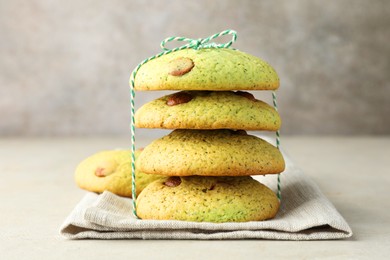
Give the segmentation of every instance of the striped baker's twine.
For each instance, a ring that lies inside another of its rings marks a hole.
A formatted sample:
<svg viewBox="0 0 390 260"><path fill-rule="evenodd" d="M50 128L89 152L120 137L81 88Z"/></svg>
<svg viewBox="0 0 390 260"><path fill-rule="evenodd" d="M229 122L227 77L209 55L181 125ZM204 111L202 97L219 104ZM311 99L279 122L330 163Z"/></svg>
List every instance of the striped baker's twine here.
<svg viewBox="0 0 390 260"><path fill-rule="evenodd" d="M278 174L277 179L277 197L281 202L281 176L282 175ZM277 98L276 93L274 90L272 93L273 103L273 105L276 111L278 111L277 102ZM279 150L280 148L280 132L278 129L276 132L276 145Z"/></svg>
<svg viewBox="0 0 390 260"><path fill-rule="evenodd" d="M204 39L193 39L182 37L169 37L162 41L160 45L164 51L148 58L144 60L139 64L136 67L131 74L129 82L130 84L130 92L131 114L131 121L130 125L131 133L131 150L132 192L132 199L133 213L136 218L138 218L136 210L136 185L135 176L136 178L135 169L135 120L134 116L135 112L135 78L137 73L141 67L143 65L151 60L155 59L167 54L181 50L186 49L193 49L198 50L204 48L228 48L236 41L237 37L236 31L232 30L226 30L208 37ZM214 39L228 34L232 35L232 39L228 42L223 44L218 44L210 41ZM169 49L164 46L170 41L183 41L188 43L177 48Z"/></svg>
<svg viewBox="0 0 390 260"><path fill-rule="evenodd" d="M169 37L162 41L160 45L163 50L166 51L175 51L175 49L182 49L191 48L197 50L203 48L228 48L235 42L237 38L237 34L235 31L231 30L226 30L219 33L213 35L209 37L202 39L203 38L197 39L193 39L182 37ZM217 44L209 41L222 36L227 35L227 34L231 34L232 36L232 40L224 44ZM188 43L180 47L171 50L165 47L165 44L172 41L181 41L188 42Z"/></svg>

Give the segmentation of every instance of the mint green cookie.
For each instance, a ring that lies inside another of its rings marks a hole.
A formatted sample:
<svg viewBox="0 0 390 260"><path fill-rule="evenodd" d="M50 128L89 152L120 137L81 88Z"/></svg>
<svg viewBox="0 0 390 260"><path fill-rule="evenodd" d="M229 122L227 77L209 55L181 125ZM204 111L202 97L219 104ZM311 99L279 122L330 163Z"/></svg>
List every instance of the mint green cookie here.
<svg viewBox="0 0 390 260"><path fill-rule="evenodd" d="M247 135L245 131L217 130L181 130L179 129L172 132L168 135L154 141L145 148L137 160L136 164L136 168L140 171L150 174L156 174L172 176L189 176L193 175L212 176L240 176L257 175L274 174L282 172L285 167L283 156L277 148L260 138L251 135Z"/></svg>
<svg viewBox="0 0 390 260"><path fill-rule="evenodd" d="M172 177L158 180L152 183L143 190L137 199L137 214L142 219L169 220L178 220L202 222L234 222L257 221L273 218L277 213L279 206L279 202L275 194L267 187L248 176L242 177L208 177L193 176L189 177Z"/></svg>
<svg viewBox="0 0 390 260"><path fill-rule="evenodd" d="M143 128L185 129L236 129L276 131L280 128L281 120L278 113L275 109L264 102L255 99L250 93L244 92L220 91L185 91L165 96L143 105L135 114L135 123L136 127ZM181 99L187 102L171 105L170 102L174 102Z"/></svg>
<svg viewBox="0 0 390 260"><path fill-rule="evenodd" d="M135 89L138 90L276 90L279 86L279 79L277 74L273 68L267 63L259 58L237 50L223 48L221 49L212 48L199 50L185 49L171 53L152 60L141 66L135 78Z"/></svg>
<svg viewBox="0 0 390 260"><path fill-rule="evenodd" d="M115 194L126 197L132 197L132 187L131 164L131 151L125 150L110 150L108 151L102 151L87 158L80 163L76 169L75 174L75 181L78 186L83 189L94 192L101 193L107 190ZM137 169L136 172L136 193L138 194L150 183L163 177L163 176L145 174ZM138 149L135 153L136 160L142 152Z"/></svg>

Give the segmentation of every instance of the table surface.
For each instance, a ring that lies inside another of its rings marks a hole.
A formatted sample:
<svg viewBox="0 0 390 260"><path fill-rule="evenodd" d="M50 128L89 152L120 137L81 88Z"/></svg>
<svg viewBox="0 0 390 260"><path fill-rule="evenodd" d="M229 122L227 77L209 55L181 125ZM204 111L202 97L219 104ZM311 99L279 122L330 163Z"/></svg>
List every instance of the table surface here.
<svg viewBox="0 0 390 260"><path fill-rule="evenodd" d="M201 259L257 259L261 257L303 259L321 258L342 259L387 259L390 252L390 205L389 201L390 189L390 137L284 137L281 144L298 166L313 179L350 225L354 233L353 237L345 240L313 241L232 240L228 241L214 241L114 240L110 241L92 240L67 240L59 235L59 228L66 217L86 193L75 186L73 179L73 173L77 164L86 157L98 151L120 147L128 147L130 142L128 138L98 138L0 139L0 196L0 259L110 259ZM140 140L141 146L150 140Z"/></svg>

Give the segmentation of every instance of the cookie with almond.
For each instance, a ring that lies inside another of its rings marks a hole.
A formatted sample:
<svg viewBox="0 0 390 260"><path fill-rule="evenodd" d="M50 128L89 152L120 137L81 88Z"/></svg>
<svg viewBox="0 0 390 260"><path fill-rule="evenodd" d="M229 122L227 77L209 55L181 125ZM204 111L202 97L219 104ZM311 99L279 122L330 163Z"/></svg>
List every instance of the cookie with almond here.
<svg viewBox="0 0 390 260"><path fill-rule="evenodd" d="M220 91L225 90L276 90L279 86L279 78L275 70L266 62L259 58L241 51L227 48L205 48L200 50L189 49L185 49L170 53L151 60L141 66L135 78L135 90L145 91L150 90L216 90Z"/></svg>
<svg viewBox="0 0 390 260"><path fill-rule="evenodd" d="M180 91L154 100L145 104L139 108L135 114L135 126L141 128L185 129L236 129L277 131L281 125L281 120L277 111L265 102L256 99L251 93L242 91Z"/></svg>
<svg viewBox="0 0 390 260"><path fill-rule="evenodd" d="M106 190L118 195L126 197L132 197L131 155L131 151L125 150L111 150L107 151L102 151L91 156L82 161L77 167L75 173L75 181L78 186L83 189L94 192L101 193ZM136 171L136 193L138 194L151 182L161 178L163 176L153 175L149 175L137 170ZM136 160L141 152L139 149L135 152Z"/></svg>
<svg viewBox="0 0 390 260"><path fill-rule="evenodd" d="M277 213L279 206L279 202L274 192L264 185L248 176L240 177L215 177L192 176L188 177L169 177L155 181L143 190L137 199L137 215L142 219L165 220L178 220L200 222L235 222L258 221L269 219L274 217Z"/></svg>

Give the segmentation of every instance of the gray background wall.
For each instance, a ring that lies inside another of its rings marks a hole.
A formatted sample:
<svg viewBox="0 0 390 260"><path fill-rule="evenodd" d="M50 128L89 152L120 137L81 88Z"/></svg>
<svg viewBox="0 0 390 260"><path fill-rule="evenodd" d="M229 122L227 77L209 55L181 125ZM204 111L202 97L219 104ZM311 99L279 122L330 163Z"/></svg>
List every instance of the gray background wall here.
<svg viewBox="0 0 390 260"><path fill-rule="evenodd" d="M390 86L390 1L384 0L373 1L359 0L318 1L314 0L226 1L201 0L195 1L128 1L124 0L106 1L87 0L47 1L42 0L22 1L0 0L0 136L23 135L31 136L76 135L120 135L128 133L130 109L128 80L131 70L142 60L160 51L159 42L169 36L204 37L229 28L238 30L238 39L234 47L260 57L272 64L280 75L279 105L283 121L283 133L288 134L390 134L389 106ZM137 106L166 93L137 93ZM258 97L267 99L271 93L257 93Z"/></svg>

